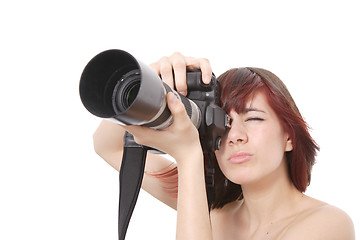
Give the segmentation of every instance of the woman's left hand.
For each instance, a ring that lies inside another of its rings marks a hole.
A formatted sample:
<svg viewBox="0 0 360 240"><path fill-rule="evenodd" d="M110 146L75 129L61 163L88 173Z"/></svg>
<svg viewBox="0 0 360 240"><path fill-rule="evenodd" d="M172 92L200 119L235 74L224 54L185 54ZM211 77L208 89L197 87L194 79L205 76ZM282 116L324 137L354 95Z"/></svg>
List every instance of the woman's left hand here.
<svg viewBox="0 0 360 240"><path fill-rule="evenodd" d="M167 128L160 130L156 130L142 126L123 126L127 131L134 135L135 141L139 144L151 147L157 149L170 155L179 163L179 159L187 155L193 151L199 151L201 148L198 131L191 121L182 102L172 93L167 93L167 103L173 117L173 123Z"/></svg>

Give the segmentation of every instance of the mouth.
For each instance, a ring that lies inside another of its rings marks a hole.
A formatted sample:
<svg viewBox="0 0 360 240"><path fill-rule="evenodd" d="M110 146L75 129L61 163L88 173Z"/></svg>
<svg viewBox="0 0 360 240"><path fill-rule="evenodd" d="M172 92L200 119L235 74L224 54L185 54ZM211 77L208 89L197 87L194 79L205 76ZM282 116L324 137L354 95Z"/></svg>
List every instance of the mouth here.
<svg viewBox="0 0 360 240"><path fill-rule="evenodd" d="M238 151L240 152L233 153L228 159L229 162L234 164L238 164L243 163L249 160L250 160L253 155L249 153L242 151Z"/></svg>

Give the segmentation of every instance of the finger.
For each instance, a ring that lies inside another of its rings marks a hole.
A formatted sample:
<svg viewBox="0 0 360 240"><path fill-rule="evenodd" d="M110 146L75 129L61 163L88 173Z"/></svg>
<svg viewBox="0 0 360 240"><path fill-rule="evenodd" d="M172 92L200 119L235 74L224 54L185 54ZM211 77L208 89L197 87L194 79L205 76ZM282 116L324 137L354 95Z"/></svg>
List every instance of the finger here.
<svg viewBox="0 0 360 240"><path fill-rule="evenodd" d="M159 62L155 62L155 63L150 64L150 67L155 71L157 75L160 75L160 67Z"/></svg>
<svg viewBox="0 0 360 240"><path fill-rule="evenodd" d="M210 63L208 59L201 59L200 64L200 68L202 72L202 80L205 84L209 84L211 82L212 74L212 69Z"/></svg>
<svg viewBox="0 0 360 240"><path fill-rule="evenodd" d="M179 124L183 125L186 121L189 121L189 117L186 112L186 110L184 104L171 92L167 94L167 101L168 107L170 110L172 114L174 119L174 123L172 124Z"/></svg>
<svg viewBox="0 0 360 240"><path fill-rule="evenodd" d="M179 53L174 53L171 57L172 64L173 66L175 81L176 90L181 94L185 96L187 95L187 91L186 74L186 63L185 59L183 55Z"/></svg>
<svg viewBox="0 0 360 240"><path fill-rule="evenodd" d="M167 85L173 89L174 87L173 73L173 69L171 63L167 57L164 57L160 60L159 65L160 65L159 69L160 75L162 79Z"/></svg>
<svg viewBox="0 0 360 240"><path fill-rule="evenodd" d="M188 69L192 70L196 69L200 69L202 73L202 79L203 83L208 84L210 83L212 75L212 69L209 60L205 58L195 58L189 57L185 59L187 60L186 61Z"/></svg>

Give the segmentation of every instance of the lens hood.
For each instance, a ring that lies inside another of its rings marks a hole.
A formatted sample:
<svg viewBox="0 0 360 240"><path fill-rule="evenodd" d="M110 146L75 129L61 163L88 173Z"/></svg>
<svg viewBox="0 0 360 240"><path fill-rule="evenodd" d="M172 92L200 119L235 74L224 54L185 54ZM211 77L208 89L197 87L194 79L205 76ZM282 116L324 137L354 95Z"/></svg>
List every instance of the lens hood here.
<svg viewBox="0 0 360 240"><path fill-rule="evenodd" d="M81 76L79 89L81 99L83 104L90 113L102 118L111 118L121 124L130 125L143 125L152 121L159 115L159 111L164 111L166 104L166 91L162 82L158 75L147 65L142 63L130 54L122 50L112 49L100 53L90 60L84 69ZM132 77L128 77L131 72Z"/></svg>

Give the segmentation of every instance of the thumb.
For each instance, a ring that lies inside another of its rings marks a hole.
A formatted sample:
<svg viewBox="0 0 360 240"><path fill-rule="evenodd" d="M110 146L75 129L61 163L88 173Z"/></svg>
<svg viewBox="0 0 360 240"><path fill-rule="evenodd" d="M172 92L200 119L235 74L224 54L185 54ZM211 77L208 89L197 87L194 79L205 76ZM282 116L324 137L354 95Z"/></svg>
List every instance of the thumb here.
<svg viewBox="0 0 360 240"><path fill-rule="evenodd" d="M167 101L168 107L170 110L174 118L174 122L177 121L183 121L189 119L189 118L186 112L184 104L171 92L167 94Z"/></svg>

